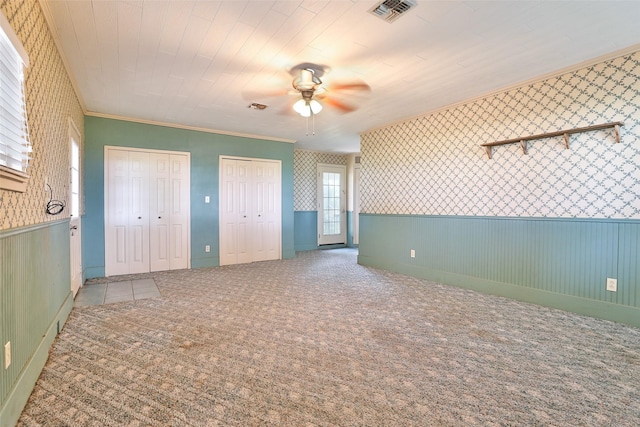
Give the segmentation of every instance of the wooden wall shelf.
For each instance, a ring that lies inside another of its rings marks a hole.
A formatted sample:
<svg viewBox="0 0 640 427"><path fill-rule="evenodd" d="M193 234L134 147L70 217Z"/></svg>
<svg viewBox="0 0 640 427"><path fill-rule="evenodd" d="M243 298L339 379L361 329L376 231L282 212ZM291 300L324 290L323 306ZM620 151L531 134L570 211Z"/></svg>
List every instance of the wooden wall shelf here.
<svg viewBox="0 0 640 427"><path fill-rule="evenodd" d="M612 122L608 123L595 125L541 134L493 142L481 144L482 147L484 147L489 159L492 159L492 148L496 146L519 143L524 154L527 155L527 145L528 141L555 137L560 136L564 136L565 148L569 149L569 135L576 133L586 132L610 128L614 128L616 143L620 143L620 132L619 128L623 126L623 122Z"/></svg>

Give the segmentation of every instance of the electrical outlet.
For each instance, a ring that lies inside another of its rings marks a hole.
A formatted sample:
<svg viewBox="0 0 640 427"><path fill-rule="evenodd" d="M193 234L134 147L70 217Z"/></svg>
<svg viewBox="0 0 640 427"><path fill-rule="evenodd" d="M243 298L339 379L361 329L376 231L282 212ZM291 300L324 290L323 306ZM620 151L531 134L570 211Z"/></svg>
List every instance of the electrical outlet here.
<svg viewBox="0 0 640 427"><path fill-rule="evenodd" d="M415 258L415 251L416 250L412 249L410 251L410 256L411 258Z"/></svg>
<svg viewBox="0 0 640 427"><path fill-rule="evenodd" d="M607 278L606 283L606 290L608 291L617 292L617 279L613 278Z"/></svg>
<svg viewBox="0 0 640 427"><path fill-rule="evenodd" d="M210 252L210 245L206 245L205 248L205 252L208 253Z"/></svg>
<svg viewBox="0 0 640 427"><path fill-rule="evenodd" d="M8 369L11 364L11 343L9 340L4 346L4 350L5 370Z"/></svg>

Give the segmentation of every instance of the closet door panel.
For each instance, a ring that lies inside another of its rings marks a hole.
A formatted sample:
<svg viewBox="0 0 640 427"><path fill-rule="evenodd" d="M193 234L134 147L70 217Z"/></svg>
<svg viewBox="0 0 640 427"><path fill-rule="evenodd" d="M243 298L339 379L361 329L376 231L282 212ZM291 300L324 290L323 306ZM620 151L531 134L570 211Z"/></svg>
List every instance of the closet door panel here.
<svg viewBox="0 0 640 427"><path fill-rule="evenodd" d="M220 200L219 210L220 214L219 223L219 249L220 265L226 265L235 264L237 259L237 212L238 208L237 193L237 161L228 159L221 159L220 167L221 175L219 200Z"/></svg>
<svg viewBox="0 0 640 427"><path fill-rule="evenodd" d="M114 239L113 244L114 252L111 257L114 259L117 266L126 266L126 270L123 270L128 272L127 257L127 240L126 238L127 234L127 230L126 226L115 226L112 233ZM113 273L116 274L126 274L124 273Z"/></svg>
<svg viewBox="0 0 640 427"><path fill-rule="evenodd" d="M150 198L149 199L150 213L149 211L150 236L149 240L150 262L150 271L162 271L170 269L169 245L170 209L170 155L161 153L151 153L150 158L149 187Z"/></svg>
<svg viewBox="0 0 640 427"><path fill-rule="evenodd" d="M237 233L236 228L236 224L232 222L226 222L221 224L220 235L220 247L219 251L220 255L220 265L230 265L236 263L237 255L237 240L226 236L235 236Z"/></svg>
<svg viewBox="0 0 640 427"><path fill-rule="evenodd" d="M277 162L259 161L254 161L254 188L256 204L254 209L255 237L254 261L258 261L280 259L280 224L281 220L280 195L279 189L281 184L280 179L280 164Z"/></svg>
<svg viewBox="0 0 640 427"><path fill-rule="evenodd" d="M149 154L144 152L139 152L131 151L129 154L129 229L128 249L129 257L129 274L150 272L149 257Z"/></svg>
<svg viewBox="0 0 640 427"><path fill-rule="evenodd" d="M105 185L107 190L105 194L105 203L107 207L105 214L105 239L106 249L105 254L106 262L105 271L107 275L128 273L126 236L128 224L127 213L128 188L126 184L128 179L128 153L124 151L107 151L108 162L106 170Z"/></svg>
<svg viewBox="0 0 640 427"><path fill-rule="evenodd" d="M237 257L234 263L248 263L252 261L252 252L253 240L251 210L252 203L251 196L251 170L252 162L243 160L237 160L237 192L236 196L237 204L237 213L236 217L237 227Z"/></svg>
<svg viewBox="0 0 640 427"><path fill-rule="evenodd" d="M169 249L170 269L182 269L189 268L190 224L190 175L189 158L185 155L176 155L172 154L170 157L170 200L170 227L168 247Z"/></svg>

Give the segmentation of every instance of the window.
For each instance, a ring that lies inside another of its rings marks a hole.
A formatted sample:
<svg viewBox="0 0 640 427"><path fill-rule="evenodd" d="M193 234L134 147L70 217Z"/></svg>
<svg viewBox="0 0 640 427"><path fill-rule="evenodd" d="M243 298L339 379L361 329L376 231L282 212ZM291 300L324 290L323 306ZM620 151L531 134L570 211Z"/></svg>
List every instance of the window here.
<svg viewBox="0 0 640 427"><path fill-rule="evenodd" d="M323 234L328 235L341 234L341 183L342 179L340 173L323 172L322 176L323 178Z"/></svg>
<svg viewBox="0 0 640 427"><path fill-rule="evenodd" d="M24 87L24 67L28 66L28 56L4 15L0 12L0 189L25 192L28 178L27 168L31 150L28 131Z"/></svg>

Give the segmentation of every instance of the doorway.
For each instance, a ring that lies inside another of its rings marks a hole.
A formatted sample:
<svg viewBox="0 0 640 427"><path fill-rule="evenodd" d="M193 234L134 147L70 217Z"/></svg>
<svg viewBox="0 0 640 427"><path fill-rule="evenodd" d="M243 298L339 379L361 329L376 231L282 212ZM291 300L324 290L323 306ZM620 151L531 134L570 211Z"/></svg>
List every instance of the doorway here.
<svg viewBox="0 0 640 427"><path fill-rule="evenodd" d="M346 243L346 167L342 165L334 165L318 164L317 168L318 172L318 192L317 196L318 206L318 246L333 244L342 244Z"/></svg>
<svg viewBox="0 0 640 427"><path fill-rule="evenodd" d="M81 196L82 192L81 185L81 137L77 128L71 119L69 119L70 163L69 208L70 212L70 288L74 297L82 285L82 258L81 235Z"/></svg>

